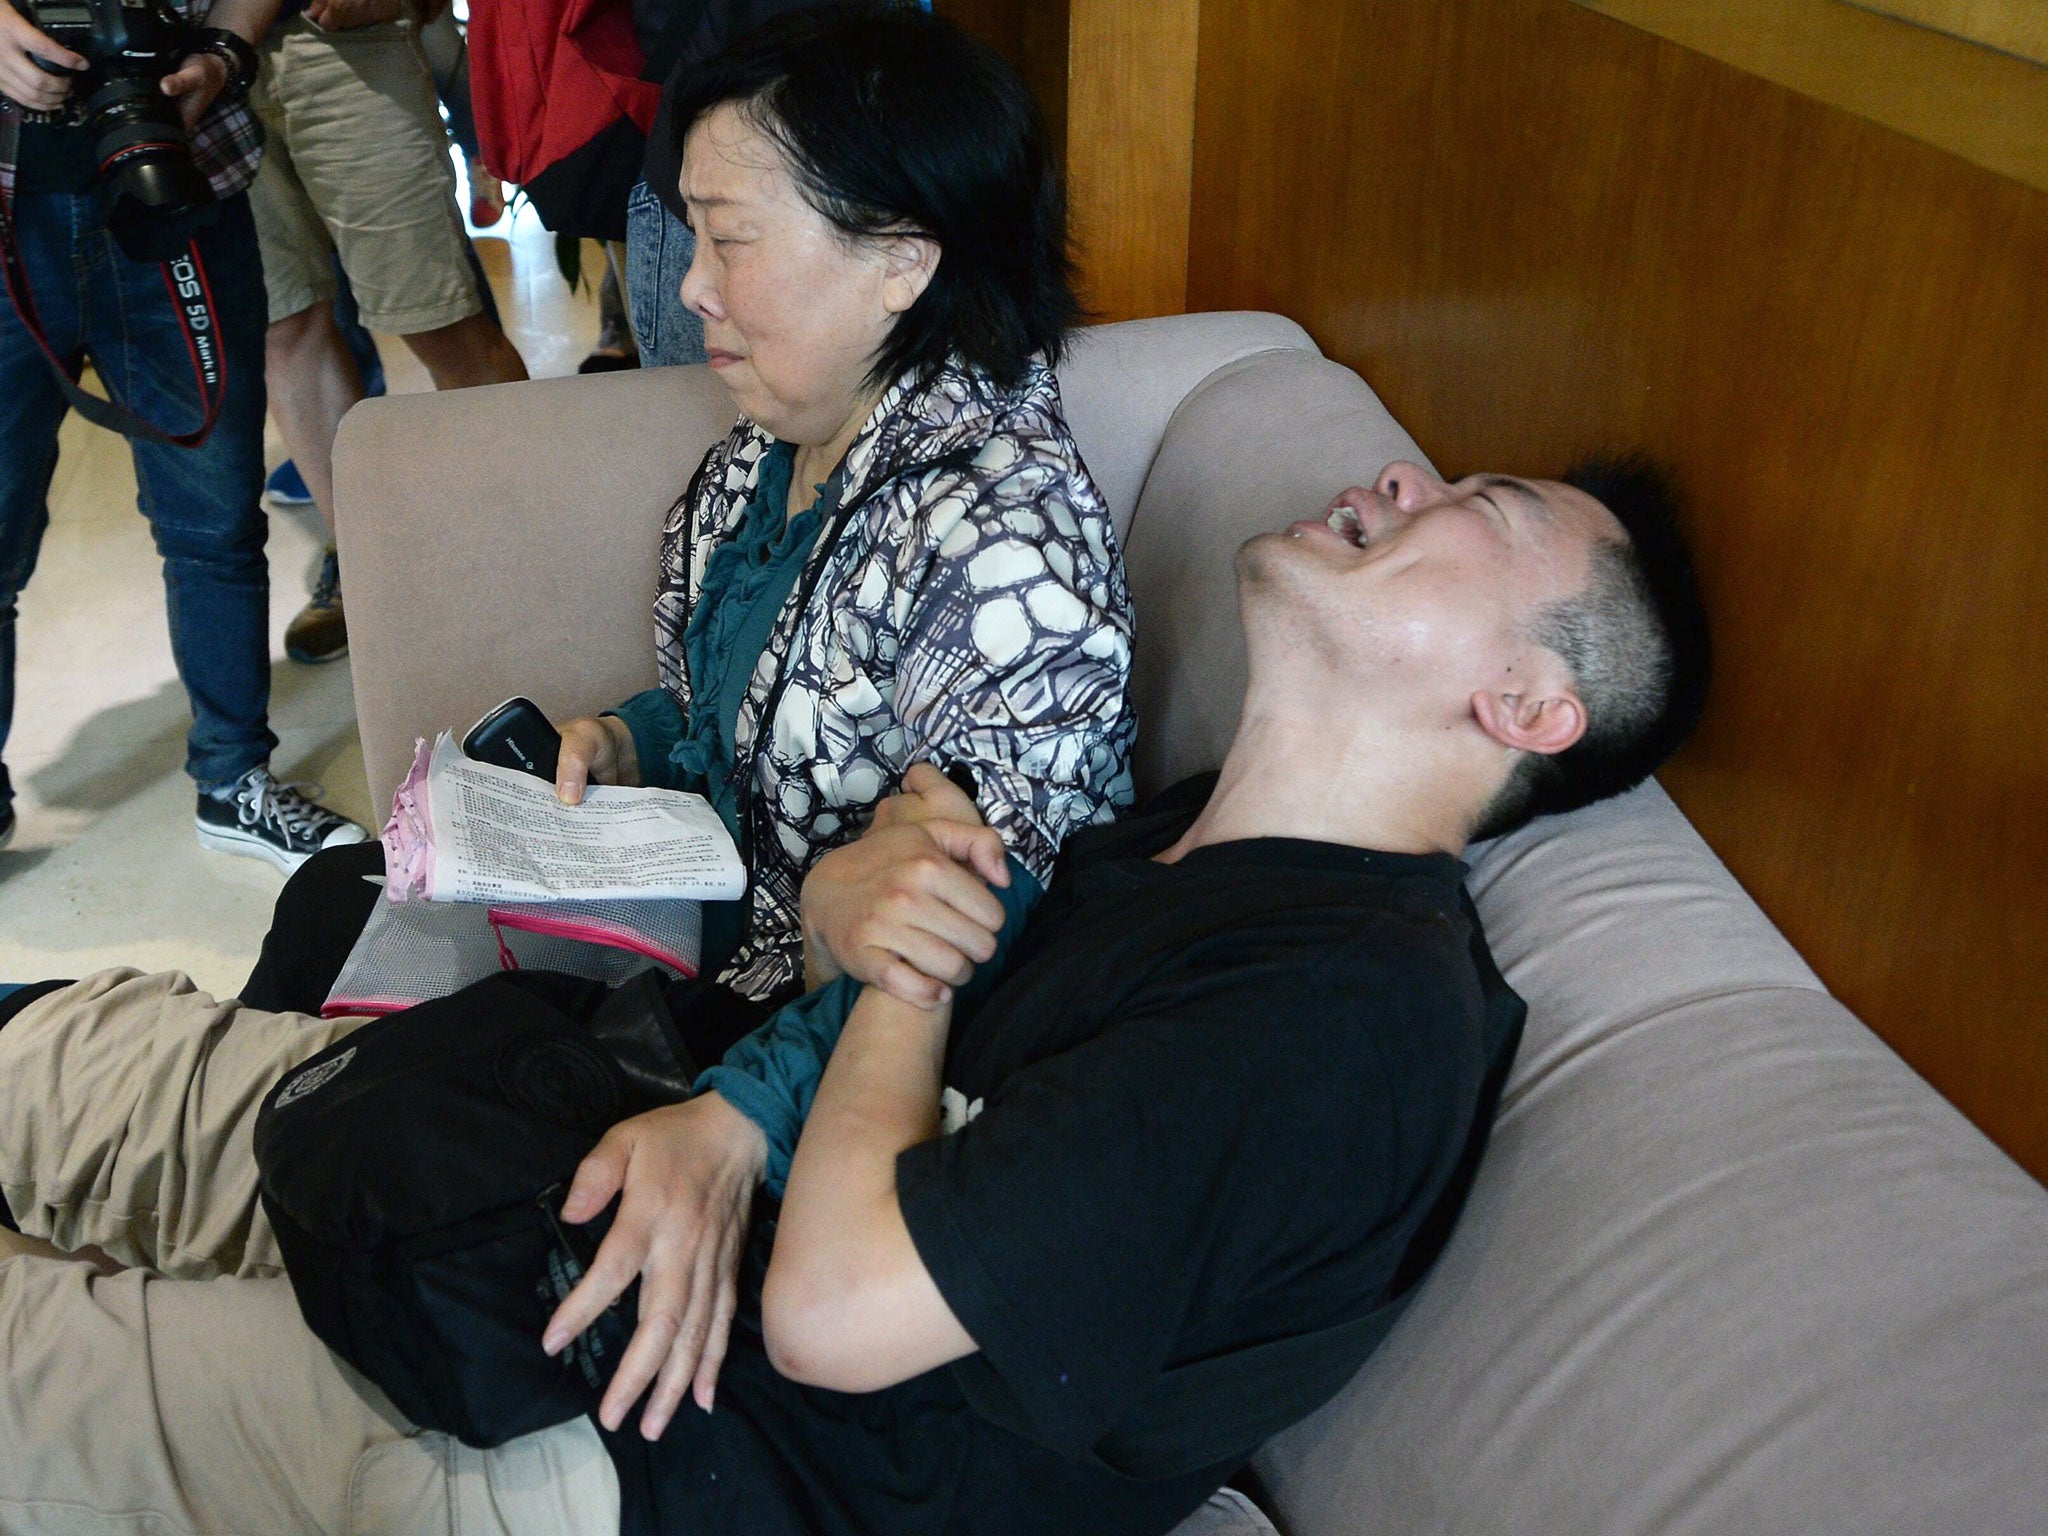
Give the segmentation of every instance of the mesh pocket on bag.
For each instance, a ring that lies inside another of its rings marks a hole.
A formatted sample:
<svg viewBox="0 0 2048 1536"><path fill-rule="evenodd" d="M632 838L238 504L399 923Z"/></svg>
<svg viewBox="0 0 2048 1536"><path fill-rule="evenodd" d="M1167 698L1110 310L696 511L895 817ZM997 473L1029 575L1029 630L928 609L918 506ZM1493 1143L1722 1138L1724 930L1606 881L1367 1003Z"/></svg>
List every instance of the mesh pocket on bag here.
<svg viewBox="0 0 2048 1536"><path fill-rule="evenodd" d="M380 900L342 968L321 1012L325 1017L390 1013L447 995L473 982L505 970L549 970L616 986L654 965L677 977L694 977L701 952L701 904L693 901L569 901L514 905Z"/></svg>

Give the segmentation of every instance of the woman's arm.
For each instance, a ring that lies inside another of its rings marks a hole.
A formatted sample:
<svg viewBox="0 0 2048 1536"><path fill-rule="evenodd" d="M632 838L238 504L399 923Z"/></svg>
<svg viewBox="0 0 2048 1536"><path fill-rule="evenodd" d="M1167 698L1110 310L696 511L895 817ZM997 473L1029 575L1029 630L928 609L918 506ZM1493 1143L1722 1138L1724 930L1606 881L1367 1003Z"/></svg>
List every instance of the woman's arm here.
<svg viewBox="0 0 2048 1536"><path fill-rule="evenodd" d="M687 1391L709 1409L736 1301L735 1273L753 1191L765 1183L771 1194L781 1194L801 1131L850 1015L858 1011L861 985L849 976L795 1001L731 1050L723 1063L702 1075L692 1100L628 1120L612 1130L580 1167L562 1213L570 1223L589 1221L617 1194L621 1209L586 1276L551 1318L542 1342L550 1354L558 1353L638 1278L642 1285L636 1332L604 1397L599 1418L616 1429L651 1382L655 1388L641 1419L642 1433L650 1439L662 1434ZM960 822L916 824L905 819L892 843L921 839L944 858L987 840L987 831ZM998 909L1015 919L1004 932L1012 937L1027 907L1022 879L1013 881Z"/></svg>
<svg viewBox="0 0 2048 1536"><path fill-rule="evenodd" d="M1074 829L1108 819L1132 798L1128 758L1136 724L1127 697L1132 626L1129 597L1106 512L1093 497L1070 496L1070 481L1051 473L1036 495L1006 501L1000 487L986 490L959 520L974 525L976 537L963 538L959 523L933 524L926 537L963 552L934 558L903 628L894 705L908 740L908 756L968 767L978 783L977 809L1020 863L1045 882L1059 848ZM1036 516L1044 532L1029 538L1010 530L1009 521L1018 512Z"/></svg>
<svg viewBox="0 0 2048 1536"><path fill-rule="evenodd" d="M660 685L630 697L599 718L623 727L632 747L638 782L653 787L674 789L682 787L675 779L670 760L674 749L688 732L688 712L678 699Z"/></svg>

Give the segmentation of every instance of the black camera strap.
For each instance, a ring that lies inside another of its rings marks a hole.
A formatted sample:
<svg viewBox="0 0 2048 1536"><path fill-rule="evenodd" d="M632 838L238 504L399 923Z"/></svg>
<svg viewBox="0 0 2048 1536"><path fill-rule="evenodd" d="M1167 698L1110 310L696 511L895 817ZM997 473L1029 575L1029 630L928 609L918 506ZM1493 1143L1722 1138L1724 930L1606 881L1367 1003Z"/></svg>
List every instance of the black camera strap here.
<svg viewBox="0 0 2048 1536"><path fill-rule="evenodd" d="M161 264L162 278L184 337L204 415L198 427L185 433L168 433L116 401L85 391L78 376L50 343L37 312L15 234L12 208L0 197L0 257L10 298L23 324L49 362L69 403L91 422L125 436L171 446L192 447L204 442L216 423L224 403L227 386L227 363L219 333L218 314L196 243L188 245L184 254Z"/></svg>

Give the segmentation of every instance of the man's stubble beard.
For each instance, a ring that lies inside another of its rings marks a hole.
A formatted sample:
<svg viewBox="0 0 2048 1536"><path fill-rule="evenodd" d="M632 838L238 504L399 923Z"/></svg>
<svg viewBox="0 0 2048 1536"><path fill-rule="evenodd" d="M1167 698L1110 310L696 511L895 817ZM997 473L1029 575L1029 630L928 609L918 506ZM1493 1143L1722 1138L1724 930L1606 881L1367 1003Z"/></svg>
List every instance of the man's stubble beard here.
<svg viewBox="0 0 2048 1536"><path fill-rule="evenodd" d="M1335 623L1326 611L1332 596L1313 581L1316 568L1311 560L1289 558L1290 535L1280 532L1257 535L1240 546L1235 557L1240 622L1250 658L1255 663L1263 653L1292 672L1309 665L1337 674L1349 671L1353 658L1346 654L1370 619L1363 611Z"/></svg>

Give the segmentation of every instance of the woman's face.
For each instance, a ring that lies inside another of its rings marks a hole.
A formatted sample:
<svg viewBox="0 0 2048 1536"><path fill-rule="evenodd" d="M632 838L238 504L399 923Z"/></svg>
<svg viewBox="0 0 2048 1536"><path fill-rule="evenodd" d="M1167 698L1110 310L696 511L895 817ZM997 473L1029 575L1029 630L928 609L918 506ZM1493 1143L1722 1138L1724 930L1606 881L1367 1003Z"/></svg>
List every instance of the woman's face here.
<svg viewBox="0 0 2048 1536"><path fill-rule="evenodd" d="M833 443L857 429L874 403L864 378L897 318L920 296L938 262L938 247L928 238L911 235L855 240L845 236L805 201L778 148L731 103L715 107L695 124L686 138L680 189L696 238L695 257L681 287L681 299L704 320L708 360L745 414L778 438L808 446Z"/></svg>

